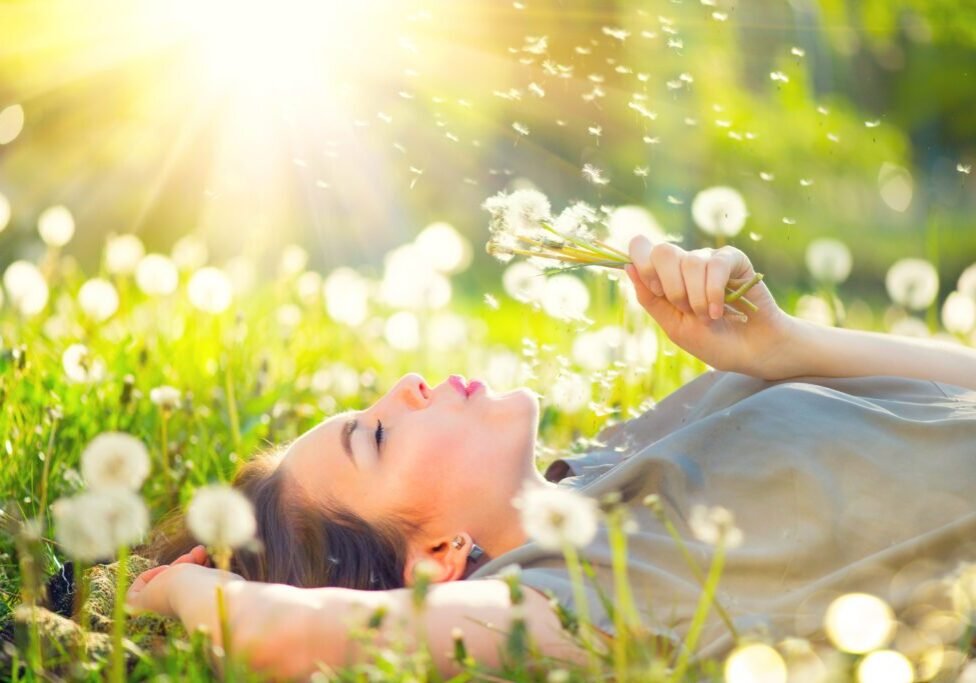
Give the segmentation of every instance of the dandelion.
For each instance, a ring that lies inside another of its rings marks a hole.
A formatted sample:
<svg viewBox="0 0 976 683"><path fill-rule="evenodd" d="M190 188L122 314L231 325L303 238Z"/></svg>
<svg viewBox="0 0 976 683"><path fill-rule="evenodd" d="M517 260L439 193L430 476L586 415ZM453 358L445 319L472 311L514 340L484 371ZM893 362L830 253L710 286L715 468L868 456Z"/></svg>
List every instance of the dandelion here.
<svg viewBox="0 0 976 683"><path fill-rule="evenodd" d="M614 208L607 218L607 227L608 235L606 241L608 245L625 252L628 250L631 239L638 235L644 235L653 243L661 242L666 240L666 235L652 214L643 207L631 205L625 205Z"/></svg>
<svg viewBox="0 0 976 683"><path fill-rule="evenodd" d="M56 539L67 555L78 561L89 563L114 557L120 547L140 542L149 527L149 514L144 502L136 493L125 488L115 487L82 493L72 497L59 499L52 506Z"/></svg>
<svg viewBox="0 0 976 683"><path fill-rule="evenodd" d="M576 548L586 547L597 534L598 507L595 500L569 489L533 489L522 494L516 499L515 504L520 511L521 523L528 536L545 549L558 550L567 545Z"/></svg>
<svg viewBox="0 0 976 683"><path fill-rule="evenodd" d="M94 438L83 451L81 457L81 474L89 489L99 490L116 487L136 491L140 488L149 473L150 465L148 452L142 441L128 434L119 432L105 432Z"/></svg>
<svg viewBox="0 0 976 683"><path fill-rule="evenodd" d="M113 235L107 238L104 254L105 266L108 273L118 275L126 275L134 273L145 253L143 242L135 235L131 234Z"/></svg>
<svg viewBox="0 0 976 683"><path fill-rule="evenodd" d="M794 312L797 317L825 326L829 326L833 325L835 315L830 303L821 296L804 294L799 297L796 303Z"/></svg>
<svg viewBox="0 0 976 683"><path fill-rule="evenodd" d="M926 260L915 258L906 258L898 261L890 267L886 274L885 283L888 294L895 303L913 310L920 310L926 308L933 303L938 293L939 283L938 274L934 266Z"/></svg>
<svg viewBox="0 0 976 683"><path fill-rule="evenodd" d="M23 107L18 104L8 106L0 111L0 145L4 145L8 144L17 138L23 129L25 118Z"/></svg>
<svg viewBox="0 0 976 683"><path fill-rule="evenodd" d="M253 541L257 528L252 503L239 491L223 484L213 484L197 489L187 511L186 520L188 528L197 540L211 548L237 549Z"/></svg>
<svg viewBox="0 0 976 683"><path fill-rule="evenodd" d="M848 593L837 598L829 605L824 618L825 633L839 650L856 654L862 654L882 647L888 643L893 635L896 627L893 612L886 602L875 596L863 593Z"/></svg>
<svg viewBox="0 0 976 683"><path fill-rule="evenodd" d="M0 193L0 233L8 226L11 216L11 206L9 201L6 196Z"/></svg>
<svg viewBox="0 0 976 683"><path fill-rule="evenodd" d="M899 652L891 650L884 650L869 653L857 666L857 679L859 683L912 683L915 679L913 667L907 658Z"/></svg>
<svg viewBox="0 0 976 683"><path fill-rule="evenodd" d="M187 285L188 296L193 306L204 312L216 315L225 312L230 305L233 298L233 290L229 279L223 271L214 267L204 267L194 273Z"/></svg>
<svg viewBox="0 0 976 683"><path fill-rule="evenodd" d="M173 262L166 256L159 254L148 254L140 260L135 272L137 286L145 294L149 296L162 296L171 294L176 290L178 283L178 272Z"/></svg>
<svg viewBox="0 0 976 683"><path fill-rule="evenodd" d="M58 248L65 246L73 237L75 230L75 222L71 213L66 207L58 205L48 208L41 213L38 220L38 231L41 238L49 247Z"/></svg>
<svg viewBox="0 0 976 683"><path fill-rule="evenodd" d="M73 382L86 384L97 382L104 378L105 372L105 365L100 359L94 358L87 347L82 344L72 344L62 353L62 366L68 379Z"/></svg>
<svg viewBox="0 0 976 683"><path fill-rule="evenodd" d="M743 536L742 531L735 526L733 514L726 508L719 506L710 507L700 504L695 504L692 508L689 520L689 525L693 534L698 540L711 545L716 545L721 541L726 548L735 548L742 544Z"/></svg>
<svg viewBox="0 0 976 683"><path fill-rule="evenodd" d="M950 292L943 305L941 311L941 316L944 328L954 334L966 334L976 326L976 301L958 291Z"/></svg>
<svg viewBox="0 0 976 683"><path fill-rule="evenodd" d="M33 316L41 312L47 304L49 292L46 280L40 270L32 263L21 259L10 264L4 272L3 282L12 303L22 315L29 317Z"/></svg>
<svg viewBox="0 0 976 683"><path fill-rule="evenodd" d="M551 208L548 198L540 192L530 189L521 189L507 195L503 192L488 199L482 204L482 208L489 212L491 219L490 229L494 232L533 233L540 232L539 223L551 221Z"/></svg>
<svg viewBox="0 0 976 683"><path fill-rule="evenodd" d="M960 292L976 301L976 262L965 269L960 275L957 281L956 289Z"/></svg>
<svg viewBox="0 0 976 683"><path fill-rule="evenodd" d="M545 280L541 301L546 313L555 318L567 320L584 320L586 311L590 303L589 291L580 279L570 274L560 274Z"/></svg>
<svg viewBox="0 0 976 683"><path fill-rule="evenodd" d="M330 273L326 278L323 285L323 294L328 315L335 321L352 326L357 326L364 322L368 313L369 289L367 282L359 273L349 267L341 267Z"/></svg>
<svg viewBox="0 0 976 683"><path fill-rule="evenodd" d="M906 211L910 205L913 197L913 191L914 185L912 175L908 169L889 163L883 163L878 178L879 191L882 199L889 208L902 213Z"/></svg>
<svg viewBox="0 0 976 683"><path fill-rule="evenodd" d="M698 193L692 203L692 217L698 227L709 235L724 237L732 237L739 233L744 226L748 215L745 202L741 194L730 187L719 186L707 189Z"/></svg>
<svg viewBox="0 0 976 683"><path fill-rule="evenodd" d="M762 643L751 643L735 649L726 660L724 667L725 679L728 683L787 683L787 666L781 655L774 648Z"/></svg>
<svg viewBox="0 0 976 683"><path fill-rule="evenodd" d="M806 249L805 258L807 267L813 277L818 281L830 284L837 284L845 281L851 272L852 264L852 259L850 251L844 243L835 239L823 238L812 241Z"/></svg>
<svg viewBox="0 0 976 683"><path fill-rule="evenodd" d="M80 307L89 318L97 323L103 322L112 316L117 311L119 304L119 296L113 284L107 280L100 278L92 278L83 284L78 293L78 302Z"/></svg>
<svg viewBox="0 0 976 683"><path fill-rule="evenodd" d="M309 254L304 248L296 244L288 245L283 249L279 263L279 272L282 277L288 278L296 276L302 272L307 266L309 259Z"/></svg>
<svg viewBox="0 0 976 683"><path fill-rule="evenodd" d="M207 262L208 256L208 249L205 243L197 236L191 234L183 237L174 244L171 251L171 257L173 262L180 270L195 270L200 268Z"/></svg>
<svg viewBox="0 0 976 683"><path fill-rule="evenodd" d="M431 267L444 274L454 274L464 271L470 265L472 258L472 248L467 239L463 236L451 225L445 222L435 222L425 227L414 239L414 243Z"/></svg>
<svg viewBox="0 0 976 683"><path fill-rule="evenodd" d="M419 322L415 314L409 311L399 311L388 318L384 326L384 336L387 342L392 348L402 351L409 351L417 349L420 344L420 327Z"/></svg>
<svg viewBox="0 0 976 683"><path fill-rule="evenodd" d="M150 401L164 411L172 411L178 409L181 404L181 393L179 389L168 385L161 385L150 390Z"/></svg>
<svg viewBox="0 0 976 683"><path fill-rule="evenodd" d="M608 185L610 181L601 169L591 164L587 163L582 167L582 175L587 181L598 186Z"/></svg>

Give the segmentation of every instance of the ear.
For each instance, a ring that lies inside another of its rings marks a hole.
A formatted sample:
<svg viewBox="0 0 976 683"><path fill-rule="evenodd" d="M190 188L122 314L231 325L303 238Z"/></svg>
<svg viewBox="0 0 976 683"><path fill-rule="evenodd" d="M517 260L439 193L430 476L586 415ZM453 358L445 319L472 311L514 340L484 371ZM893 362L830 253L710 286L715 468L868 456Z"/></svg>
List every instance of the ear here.
<svg viewBox="0 0 976 683"><path fill-rule="evenodd" d="M465 532L460 532L451 536L436 539L433 543L410 545L404 568L404 580L406 587L414 584L414 573L420 563L425 562L431 563L436 566L434 582L438 583L459 580L463 578L467 569L468 559L473 543L471 536ZM451 541L456 537L460 537L464 541L460 548L455 548Z"/></svg>

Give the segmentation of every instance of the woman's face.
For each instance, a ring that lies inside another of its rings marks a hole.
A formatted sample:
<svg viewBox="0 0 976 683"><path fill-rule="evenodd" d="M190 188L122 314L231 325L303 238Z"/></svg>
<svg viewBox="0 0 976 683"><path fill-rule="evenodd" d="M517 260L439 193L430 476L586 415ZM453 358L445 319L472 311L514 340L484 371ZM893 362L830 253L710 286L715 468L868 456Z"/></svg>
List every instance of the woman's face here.
<svg viewBox="0 0 976 683"><path fill-rule="evenodd" d="M542 479L533 463L538 416L538 400L534 393L524 388L499 395L477 382L466 385L462 377L454 376L431 389L417 373L402 377L384 396L367 409L333 416L305 433L291 445L281 464L301 487L316 500L333 500L374 522L391 513L407 511L420 518L433 519L431 534L466 532L482 546L500 522L511 519L512 501L527 479L538 483Z"/></svg>

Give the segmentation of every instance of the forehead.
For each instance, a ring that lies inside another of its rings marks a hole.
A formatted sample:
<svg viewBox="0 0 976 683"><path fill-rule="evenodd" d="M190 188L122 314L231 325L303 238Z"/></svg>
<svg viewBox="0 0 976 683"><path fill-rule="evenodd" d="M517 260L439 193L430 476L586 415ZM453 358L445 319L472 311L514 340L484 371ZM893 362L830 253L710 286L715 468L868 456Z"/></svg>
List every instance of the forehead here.
<svg viewBox="0 0 976 683"><path fill-rule="evenodd" d="M355 417L355 413L349 412L332 416L309 430L294 441L288 449L281 463L297 483L313 496L318 498L354 487L358 478L358 471L348 457L341 444L343 428L346 423Z"/></svg>

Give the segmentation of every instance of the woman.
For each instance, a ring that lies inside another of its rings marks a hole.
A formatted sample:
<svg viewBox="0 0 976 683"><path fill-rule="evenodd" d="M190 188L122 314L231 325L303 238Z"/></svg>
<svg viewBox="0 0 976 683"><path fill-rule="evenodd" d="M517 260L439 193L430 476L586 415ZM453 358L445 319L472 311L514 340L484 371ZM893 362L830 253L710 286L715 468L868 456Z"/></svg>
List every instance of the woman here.
<svg viewBox="0 0 976 683"><path fill-rule="evenodd" d="M414 634L421 618L438 668L450 674L451 629L461 626L469 652L480 662L495 664L512 614L507 585L497 574L512 563L522 565L527 628L545 653L578 661L582 654L564 636L546 593L574 606L564 563L526 538L513 499L522 490L570 485L593 497L618 490L640 526L630 540L628 571L642 617L660 633L680 639L701 590L658 520L640 503L646 494L656 492L686 538L688 509L696 503L725 506L734 513L746 540L729 551L718 597L737 630L815 637L827 602L842 592L861 590L883 596L899 609L920 597L916 588L975 557L976 518L971 505L976 487L976 351L945 344L816 326L784 314L761 282L748 295L759 308L745 325L722 316L727 280L755 274L747 256L733 247L692 251L638 237L631 242L628 272L640 302L674 342L721 371L701 376L637 419L601 434L606 448L555 462L543 477L532 464L539 405L525 389L497 395L479 383L453 379L431 388L417 375L407 375L371 408L327 419L278 454L247 465L236 483L255 503L265 554L239 553L232 574L206 568L206 553L183 536L164 537L153 546L163 564L139 576L129 593L130 605L180 617L187 626L205 625L218 634L213 587L223 583L229 597L234 649L247 652L251 665L284 676L308 674L320 662L338 667L361 656L347 633L380 606L387 608L381 639L396 637L401 619ZM438 569L423 617L413 614L408 584L422 559ZM599 586L612 595L608 542L603 528L582 554L593 563ZM728 627L716 619L702 632L700 654L720 654L733 643ZM590 584L586 594L594 624L610 639L613 627ZM700 564L708 563L710 546L690 540ZM932 589L923 600L939 601Z"/></svg>

